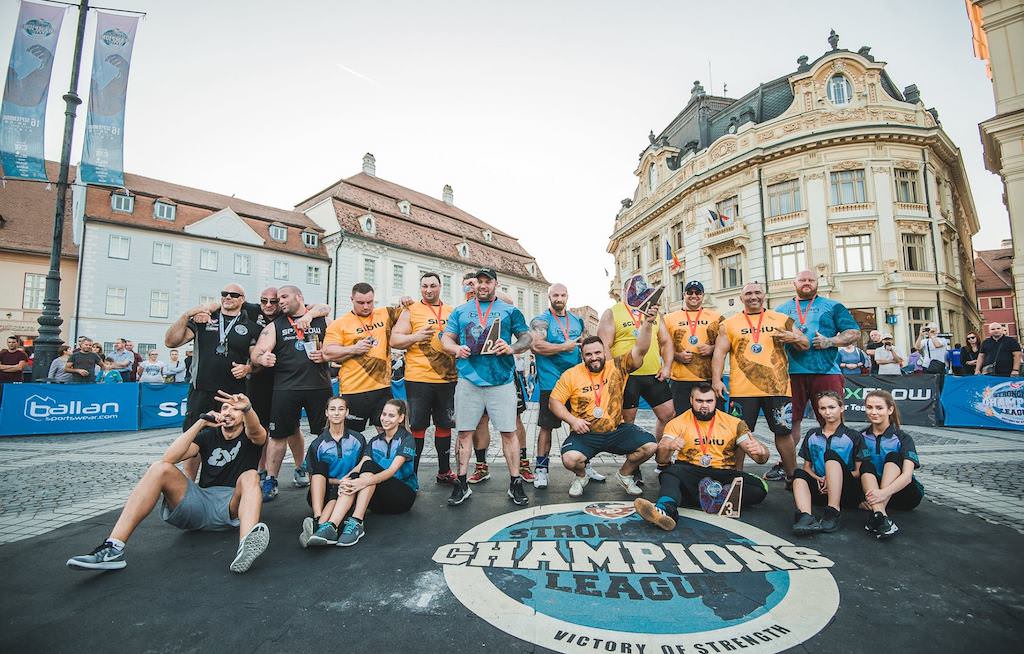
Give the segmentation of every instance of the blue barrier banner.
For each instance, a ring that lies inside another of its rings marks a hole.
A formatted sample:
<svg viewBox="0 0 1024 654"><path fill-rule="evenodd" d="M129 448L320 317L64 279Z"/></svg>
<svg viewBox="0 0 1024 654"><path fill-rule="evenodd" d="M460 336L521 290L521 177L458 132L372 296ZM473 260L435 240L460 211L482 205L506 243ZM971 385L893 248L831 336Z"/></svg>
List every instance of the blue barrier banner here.
<svg viewBox="0 0 1024 654"><path fill-rule="evenodd" d="M962 377L946 376L940 401L945 411L945 426L1024 430L1024 379L1019 378L979 375Z"/></svg>
<svg viewBox="0 0 1024 654"><path fill-rule="evenodd" d="M6 177L47 181L44 159L44 146L45 116L52 65L65 8L22 1L18 17L0 112L0 164Z"/></svg>
<svg viewBox="0 0 1024 654"><path fill-rule="evenodd" d="M187 411L187 397L190 384L184 383L160 384L140 383L140 423L139 430L175 427L181 427Z"/></svg>
<svg viewBox="0 0 1024 654"><path fill-rule="evenodd" d="M12 383L3 385L3 395L0 404L0 436L51 434L67 434L104 431L132 431L138 428L138 383L108 384L52 384Z"/></svg>
<svg viewBox="0 0 1024 654"><path fill-rule="evenodd" d="M119 15L98 11L97 16L96 35L88 109L82 158L79 169L79 180L88 183L120 187L124 187L123 140L126 96L131 59L139 17Z"/></svg>

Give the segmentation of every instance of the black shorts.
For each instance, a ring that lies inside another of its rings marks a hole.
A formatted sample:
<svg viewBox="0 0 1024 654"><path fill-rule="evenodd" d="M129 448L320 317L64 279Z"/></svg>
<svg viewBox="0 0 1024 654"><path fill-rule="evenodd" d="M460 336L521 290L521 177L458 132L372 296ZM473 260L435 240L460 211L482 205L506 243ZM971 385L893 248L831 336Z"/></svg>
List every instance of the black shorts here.
<svg viewBox="0 0 1024 654"><path fill-rule="evenodd" d="M416 493L406 484L395 477L391 477L377 485L368 507L371 512L381 514L399 514L407 512L411 509L416 498ZM367 460L349 475L355 477L362 473L370 473L375 474L383 471L382 467L373 460Z"/></svg>
<svg viewBox="0 0 1024 654"><path fill-rule="evenodd" d="M296 390L294 389L274 390L271 407L271 421L269 427L270 437L278 439L287 438L300 431L301 411L305 409L311 434L318 435L323 431L326 425L326 408L333 391L330 388L318 389Z"/></svg>
<svg viewBox="0 0 1024 654"><path fill-rule="evenodd" d="M730 397L730 413L744 421L752 433L755 428L759 413L763 412L769 428L775 436L789 435L791 431L791 426L785 423L783 413L786 405L790 403L790 398L783 396L765 396L761 397Z"/></svg>
<svg viewBox="0 0 1024 654"><path fill-rule="evenodd" d="M380 415L386 402L392 398L390 386L381 389L351 394L342 394L348 405L348 416L346 420L346 427L359 432L364 431L368 423L375 426L380 426Z"/></svg>
<svg viewBox="0 0 1024 654"><path fill-rule="evenodd" d="M620 455L627 455L647 444L656 442L654 436L631 423L623 423L613 431L604 433L592 432L582 434L572 433L561 443L561 451L563 455L570 451L580 452L588 460L602 452Z"/></svg>
<svg viewBox="0 0 1024 654"><path fill-rule="evenodd" d="M435 428L451 429L455 428L454 409L454 402L456 382L433 383L429 382L417 382L406 380L405 385L409 409L409 419L411 431L421 431L427 429L432 420Z"/></svg>
<svg viewBox="0 0 1024 654"><path fill-rule="evenodd" d="M657 406L672 400L672 392L668 381L657 380L656 375L630 375L626 384L623 396L623 410L638 408L641 396L652 409Z"/></svg>
<svg viewBox="0 0 1024 654"><path fill-rule="evenodd" d="M272 400L273 396L273 370L265 370L250 378L247 387L247 394L258 417L262 426L268 429L271 421Z"/></svg>
<svg viewBox="0 0 1024 654"><path fill-rule="evenodd" d="M525 412L527 407L525 400L525 385L522 378L522 374L517 371L514 374L514 379L517 401L517 414L521 414Z"/></svg>
<svg viewBox="0 0 1024 654"><path fill-rule="evenodd" d="M540 391L539 398L538 425L540 428L552 430L562 426L562 421L550 411L549 402L552 390Z"/></svg>
<svg viewBox="0 0 1024 654"><path fill-rule="evenodd" d="M199 418L203 414L212 411L219 410L221 405L215 401L216 392L201 390L194 387L190 387L187 399L187 410L185 418L183 422L182 430L187 431Z"/></svg>
<svg viewBox="0 0 1024 654"><path fill-rule="evenodd" d="M661 471L659 478L659 496L672 498L678 506L700 507L700 489L702 481L707 478L717 482L723 488L728 488L736 477L741 477L743 481L741 504L744 508L759 503L765 499L767 494L767 482L751 474L731 469L721 469L697 466L686 462L676 462Z"/></svg>
<svg viewBox="0 0 1024 654"><path fill-rule="evenodd" d="M892 496L886 506L887 510L911 510L917 507L924 498L924 487L916 478L912 478L912 482ZM866 460L861 462L860 474L862 478L867 475L874 476L879 482L881 479L881 471L877 471L871 461ZM885 463L893 463L902 469L904 458L897 452L891 452L886 456Z"/></svg>
<svg viewBox="0 0 1024 654"><path fill-rule="evenodd" d="M710 382L696 381L680 381L672 380L671 384L673 400L673 405L676 416L681 415L691 408L690 398L692 389L699 384ZM716 401L716 406L718 410L724 410L724 400L718 397Z"/></svg>
<svg viewBox="0 0 1024 654"><path fill-rule="evenodd" d="M846 463L833 450L828 450L825 457L826 461L833 460L839 462L843 469L840 502L841 508L856 508L864 498L862 489L859 480L852 476L852 472ZM794 479L801 479L806 482L810 490L812 503L816 505L827 505L828 495L820 491L816 480L803 469L799 468L794 473Z"/></svg>
<svg viewBox="0 0 1024 654"><path fill-rule="evenodd" d="M326 486L323 504L325 505L328 503L337 499L339 486L331 484L328 482ZM307 502L312 508L312 498L311 494L312 488L312 483L307 491ZM326 520L328 516L323 516L324 520Z"/></svg>

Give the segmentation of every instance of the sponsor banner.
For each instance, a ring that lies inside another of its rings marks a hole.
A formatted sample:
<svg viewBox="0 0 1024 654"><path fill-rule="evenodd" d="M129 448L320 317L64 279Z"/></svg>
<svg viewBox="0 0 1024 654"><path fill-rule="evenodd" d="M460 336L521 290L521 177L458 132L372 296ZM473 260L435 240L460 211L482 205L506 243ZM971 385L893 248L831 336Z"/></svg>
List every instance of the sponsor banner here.
<svg viewBox="0 0 1024 654"><path fill-rule="evenodd" d="M1024 430L1024 379L1019 378L979 375L977 376L955 377L947 376L945 380L941 400L945 415L945 426L971 427Z"/></svg>
<svg viewBox="0 0 1024 654"><path fill-rule="evenodd" d="M45 113L53 61L65 8L22 1L19 13L0 111L0 164L6 177L46 181L44 150Z"/></svg>
<svg viewBox="0 0 1024 654"><path fill-rule="evenodd" d="M137 429L139 389L137 383L107 384L14 384L3 384L3 395L0 404L0 436L52 434L67 434L103 431L129 431Z"/></svg>
<svg viewBox="0 0 1024 654"><path fill-rule="evenodd" d="M79 170L79 179L86 183L123 187L123 136L126 96L131 58L139 17L97 12L97 25L83 154Z"/></svg>
<svg viewBox="0 0 1024 654"><path fill-rule="evenodd" d="M799 646L830 623L839 607L839 590L829 570L835 563L809 545L795 545L740 521L683 509L677 529L667 533L644 522L628 502L596 502L547 505L508 513L482 523L434 551L433 560L442 567L448 587L467 608L492 625L520 639L559 652L601 651L654 654L728 651L777 652Z"/></svg>
<svg viewBox="0 0 1024 654"><path fill-rule="evenodd" d="M939 394L939 376L930 374L878 376L873 375L857 376L845 376L845 412L844 421L849 422L868 422L864 408L864 397L869 391L877 389L887 391L891 393L899 410L902 424L921 426L938 426ZM946 383L955 378L947 375Z"/></svg>
<svg viewBox="0 0 1024 654"><path fill-rule="evenodd" d="M140 424L139 429L152 429L174 427L180 427L183 423L187 408L187 398L190 384L186 382L167 384L140 383Z"/></svg>

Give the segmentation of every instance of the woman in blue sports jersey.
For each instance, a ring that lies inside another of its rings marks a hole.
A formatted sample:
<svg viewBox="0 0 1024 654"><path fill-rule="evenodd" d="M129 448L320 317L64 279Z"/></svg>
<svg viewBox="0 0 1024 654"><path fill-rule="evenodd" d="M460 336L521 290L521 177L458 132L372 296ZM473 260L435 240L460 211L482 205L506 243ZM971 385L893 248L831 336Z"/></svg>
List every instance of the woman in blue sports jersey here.
<svg viewBox="0 0 1024 654"><path fill-rule="evenodd" d="M913 477L913 470L920 466L919 459L914 442L910 435L900 429L899 414L891 393L881 390L874 390L865 395L865 411L871 426L863 432L863 443L857 458L860 462L860 476L866 504L872 513L864 528L879 539L886 539L896 534L900 530L887 514L889 509L910 510L918 506L923 498L924 489L921 483Z"/></svg>
<svg viewBox="0 0 1024 654"><path fill-rule="evenodd" d="M858 482L860 463L856 458L862 447L863 438L859 432L846 426L843 422L844 401L836 391L826 391L818 394L814 400L825 425L807 430L798 455L804 460L803 468L795 471L792 491L796 508L793 533L797 535L809 535L821 532L833 533L839 529L841 508L857 508L863 497ZM827 504L820 521L811 514L812 504Z"/></svg>
<svg viewBox="0 0 1024 654"><path fill-rule="evenodd" d="M380 420L382 431L368 442L364 455L357 467L341 482L340 493L346 496L355 498L355 507L351 516L344 521L337 542L338 547L355 545L365 532L363 521L367 509L380 514L398 514L408 512L412 507L419 489L415 469L415 441L405 424L408 411L406 403L402 400L392 399L387 401L381 413Z"/></svg>

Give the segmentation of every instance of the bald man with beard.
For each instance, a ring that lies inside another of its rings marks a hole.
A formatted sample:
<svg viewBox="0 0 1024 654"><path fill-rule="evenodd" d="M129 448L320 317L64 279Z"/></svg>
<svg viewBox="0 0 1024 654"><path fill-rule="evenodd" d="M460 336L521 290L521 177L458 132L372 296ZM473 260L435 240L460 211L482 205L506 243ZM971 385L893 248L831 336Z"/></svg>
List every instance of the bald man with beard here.
<svg viewBox="0 0 1024 654"><path fill-rule="evenodd" d="M763 412L787 471L795 469L796 450L790 435L790 426L783 421L783 412L791 393L786 345L805 351L811 346L807 336L794 326L794 320L788 316L765 308L765 293L759 283L751 282L744 286L741 293L744 310L721 322L712 360L712 386L719 398L725 395L725 386L722 380L726 356L730 356L729 391L730 407L729 412L743 420L752 433L755 428L759 414ZM735 464L737 470L743 470L743 452L737 450Z"/></svg>

